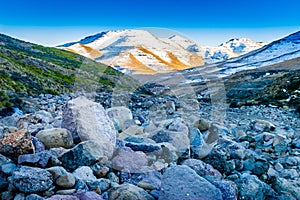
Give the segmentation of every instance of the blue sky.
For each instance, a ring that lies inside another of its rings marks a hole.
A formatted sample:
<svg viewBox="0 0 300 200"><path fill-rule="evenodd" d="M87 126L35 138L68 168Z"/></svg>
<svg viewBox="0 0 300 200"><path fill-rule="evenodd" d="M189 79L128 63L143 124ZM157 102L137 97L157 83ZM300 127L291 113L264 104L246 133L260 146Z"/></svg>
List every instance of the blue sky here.
<svg viewBox="0 0 300 200"><path fill-rule="evenodd" d="M52 46L66 42L80 39L85 36L109 29L119 29L149 27L154 27L171 29L177 31L190 38L202 44L211 45L215 45L228 39L235 37L249 37L255 40L266 41L277 39L300 29L300 16L299 12L300 4L300 0L187 0L183 1L177 0L134 0L130 1L92 0L77 1L59 0L43 1L23 0L1 0L0 25L0 32L5 33L23 39L38 43Z"/></svg>

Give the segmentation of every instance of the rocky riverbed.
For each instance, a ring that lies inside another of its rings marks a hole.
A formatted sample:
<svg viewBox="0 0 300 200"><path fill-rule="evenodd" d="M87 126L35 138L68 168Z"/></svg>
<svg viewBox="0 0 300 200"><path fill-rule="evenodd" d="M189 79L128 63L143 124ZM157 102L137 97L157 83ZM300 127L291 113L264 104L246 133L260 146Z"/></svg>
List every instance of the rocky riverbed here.
<svg viewBox="0 0 300 200"><path fill-rule="evenodd" d="M48 199L52 200L61 199L71 200L102 199L209 199L285 199L295 200L300 198L300 122L299 113L292 109L285 109L272 106L246 106L238 108L215 108L219 104L205 101L199 97L196 101L200 104L191 107L175 96L164 94L169 89L148 84L147 87L132 93L120 94L115 92L101 91L91 94L76 94L55 96L47 94L36 97L24 98L22 107L15 110L14 114L0 119L0 190L2 199L22 199L31 200ZM218 115L223 119L214 118Z"/></svg>

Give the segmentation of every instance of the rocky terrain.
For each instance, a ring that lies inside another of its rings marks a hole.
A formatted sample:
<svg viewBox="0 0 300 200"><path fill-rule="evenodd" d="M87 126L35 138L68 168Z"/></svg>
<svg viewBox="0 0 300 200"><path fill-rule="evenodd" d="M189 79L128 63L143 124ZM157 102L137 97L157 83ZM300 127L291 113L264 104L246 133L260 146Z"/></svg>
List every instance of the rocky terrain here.
<svg viewBox="0 0 300 200"><path fill-rule="evenodd" d="M36 97L23 98L22 105L13 115L2 118L0 124L0 163L0 186L2 199L51 199L170 199L288 199L295 200L300 198L300 134L300 115L293 109L257 105L235 108L227 108L222 123L211 114L214 105L199 97L198 115L189 120L184 115L186 105L176 96L170 94L170 87L154 84L147 84L133 92L117 93L105 90L84 94L80 93L60 95L43 94Z"/></svg>

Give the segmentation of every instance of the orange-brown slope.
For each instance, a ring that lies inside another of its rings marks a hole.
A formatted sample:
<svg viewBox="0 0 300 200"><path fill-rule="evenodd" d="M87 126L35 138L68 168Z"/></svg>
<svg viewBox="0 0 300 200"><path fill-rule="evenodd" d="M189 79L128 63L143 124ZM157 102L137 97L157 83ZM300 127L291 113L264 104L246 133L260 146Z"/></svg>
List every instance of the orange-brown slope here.
<svg viewBox="0 0 300 200"><path fill-rule="evenodd" d="M129 54L129 60L127 64L127 65L131 67L129 68L135 71L137 71L133 73L146 74L152 74L156 73L156 71L148 67L141 62L134 56L130 53Z"/></svg>

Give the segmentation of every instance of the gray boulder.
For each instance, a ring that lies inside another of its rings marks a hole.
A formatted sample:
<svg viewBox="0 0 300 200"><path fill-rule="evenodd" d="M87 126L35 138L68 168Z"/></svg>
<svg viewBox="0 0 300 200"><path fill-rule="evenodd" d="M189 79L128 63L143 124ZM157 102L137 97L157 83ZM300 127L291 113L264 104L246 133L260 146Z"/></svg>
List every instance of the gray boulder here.
<svg viewBox="0 0 300 200"><path fill-rule="evenodd" d="M187 200L202 199L206 199L223 200L221 191L205 179L199 176L195 171L190 168L186 166L174 166L167 169L163 175L162 183L162 187L160 193L159 199L162 200L172 199L175 200L180 200L184 199Z"/></svg>
<svg viewBox="0 0 300 200"><path fill-rule="evenodd" d="M102 150L102 153L109 158L112 156L116 141L116 131L113 124L112 120L107 115L105 110L101 104L93 102L82 96L68 102L66 107L63 113L62 122L62 127L65 128L71 132L75 142L91 140L98 143Z"/></svg>

